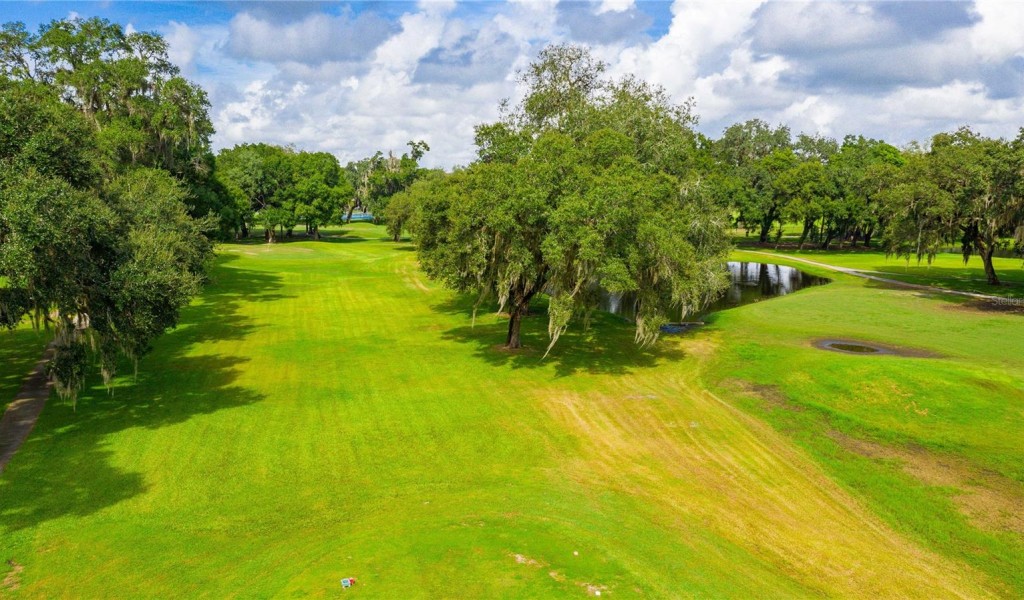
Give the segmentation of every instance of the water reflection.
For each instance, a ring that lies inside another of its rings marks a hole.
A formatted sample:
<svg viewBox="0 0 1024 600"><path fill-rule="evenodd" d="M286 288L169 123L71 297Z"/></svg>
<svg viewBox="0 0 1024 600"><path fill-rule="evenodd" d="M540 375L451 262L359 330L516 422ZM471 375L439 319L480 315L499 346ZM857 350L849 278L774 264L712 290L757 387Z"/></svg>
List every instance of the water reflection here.
<svg viewBox="0 0 1024 600"><path fill-rule="evenodd" d="M730 275L730 285L722 296L696 315L689 315L688 319L695 319L713 312L732 308L764 299L785 295L806 287L828 283L829 279L808 274L796 268L782 265L753 262L727 262ZM628 294L606 294L602 309L630 320L635 319L635 298Z"/></svg>

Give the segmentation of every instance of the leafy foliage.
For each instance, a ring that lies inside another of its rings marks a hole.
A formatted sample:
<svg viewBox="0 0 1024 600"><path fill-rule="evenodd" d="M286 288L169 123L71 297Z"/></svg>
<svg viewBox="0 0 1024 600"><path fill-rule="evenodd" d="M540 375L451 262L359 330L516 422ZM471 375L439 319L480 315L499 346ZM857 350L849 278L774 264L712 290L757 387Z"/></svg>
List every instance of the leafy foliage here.
<svg viewBox="0 0 1024 600"><path fill-rule="evenodd" d="M959 240L965 262L974 254L981 257L989 284L998 285L999 281L992 262L995 251L1007 240L1018 234L1024 222L1024 132L1014 141L985 138L966 127L952 133L940 133L933 137L931 151L916 152L900 174L899 184L889 193L891 224L886 236L886 248L891 253L931 260L943 245L952 240Z"/></svg>
<svg viewBox="0 0 1024 600"><path fill-rule="evenodd" d="M567 45L547 48L522 77L530 92L517 108L504 107L502 121L476 129L480 160L444 179L430 182L419 195L415 228L421 262L428 274L455 289L476 294L483 301L492 297L510 316L507 346L519 347L519 327L532 299L539 293L549 294L549 351L574 318L595 310L601 290L633 293L637 304L637 342L652 343L671 312L697 308L717 294L724 283L725 215L714 206L705 185L692 176L697 144L689 105L672 105L662 90L630 78L614 82L603 79L604 66L584 49Z"/></svg>
<svg viewBox="0 0 1024 600"><path fill-rule="evenodd" d="M94 358L107 380L115 373L119 355L136 360L148 351L153 340L177 322L178 312L198 292L211 248L206 234L214 227L211 219L194 219L196 192L206 187L209 124L205 92L180 78L166 57L166 44L156 33L126 33L120 26L98 19L49 22L33 36L19 23L6 23L0 33L0 283L0 324L10 329L30 313L37 325L55 326L55 354L49 368L59 393L74 399L84 383L88 362Z"/></svg>
<svg viewBox="0 0 1024 600"><path fill-rule="evenodd" d="M247 238L250 225L262 227L267 242L276 242L281 231L289 235L299 222L304 223L309 234L319 239L320 227L340 220L341 213L353 192L334 155L323 152L296 152L292 149L260 143L240 145L221 151L217 158L216 177L226 197L222 219L229 220L235 233Z"/></svg>

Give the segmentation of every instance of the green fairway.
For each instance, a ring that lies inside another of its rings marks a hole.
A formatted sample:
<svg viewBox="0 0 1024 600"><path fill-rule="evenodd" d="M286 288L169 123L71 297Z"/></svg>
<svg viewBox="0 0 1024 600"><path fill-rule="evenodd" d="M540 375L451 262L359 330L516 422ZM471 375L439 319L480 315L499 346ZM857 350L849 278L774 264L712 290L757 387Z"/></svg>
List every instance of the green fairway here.
<svg viewBox="0 0 1024 600"><path fill-rule="evenodd" d="M954 302L881 287L840 274L832 284L717 314L706 328L638 349L630 325L603 314L588 332L572 328L545 361L546 319L541 306L525 321L523 351L502 351L506 320L483 312L472 322L472 300L442 290L419 271L412 245L387 242L383 228L356 223L317 242L223 244L204 295L183 313L181 326L158 340L134 379L128 364L110 392L95 377L76 407L51 399L31 437L0 478L0 597L338 597L343 576L359 580L346 594L378 598L585 597L596 593L617 597L1019 597L1024 594L1024 528L1013 510L1024 500L1024 454L1019 439L1024 421L1024 318L974 311ZM942 357L851 356L814 349L812 339L842 337L920 348ZM30 368L42 346L8 338Z"/></svg>

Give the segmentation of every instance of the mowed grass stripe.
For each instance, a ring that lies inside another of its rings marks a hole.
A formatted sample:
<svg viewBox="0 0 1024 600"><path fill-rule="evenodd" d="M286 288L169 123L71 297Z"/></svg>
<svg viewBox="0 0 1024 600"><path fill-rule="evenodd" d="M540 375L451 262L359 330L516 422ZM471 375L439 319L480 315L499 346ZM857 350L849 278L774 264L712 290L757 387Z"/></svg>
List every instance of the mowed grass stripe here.
<svg viewBox="0 0 1024 600"><path fill-rule="evenodd" d="M142 363L138 380L119 379L111 397L97 382L84 393L76 414L59 402L48 408L33 437L0 480L0 557L23 565L16 596L336 596L341 576L359 577L358 593L372 597L579 597L599 588L616 596L751 596L770 592L789 597L862 594L983 597L999 589L980 572L930 552L876 517L848 491L831 481L789 440L705 393L699 385L702 368L728 344L713 332L643 350L634 347L629 327L602 316L590 332L571 331L548 360L540 362L545 337L542 313L527 319L526 353L498 351L505 323L495 314L483 314L470 326L471 299L459 298L425 280L407 246L384 242L382 228L357 224L328 241L226 245L207 292Z"/></svg>

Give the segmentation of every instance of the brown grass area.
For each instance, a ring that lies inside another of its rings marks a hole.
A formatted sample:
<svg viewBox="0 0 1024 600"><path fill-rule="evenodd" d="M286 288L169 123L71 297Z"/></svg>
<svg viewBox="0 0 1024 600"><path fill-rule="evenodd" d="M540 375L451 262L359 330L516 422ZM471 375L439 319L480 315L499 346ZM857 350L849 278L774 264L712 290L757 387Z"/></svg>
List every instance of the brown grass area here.
<svg viewBox="0 0 1024 600"><path fill-rule="evenodd" d="M919 448L904 448L885 445L844 435L834 431L830 436L846 449L868 458L897 461L904 472L926 485L956 489L953 498L959 510L977 527L991 531L1007 531L1024 535L1024 485L993 472L982 469L961 458L941 455Z"/></svg>
<svg viewBox="0 0 1024 600"><path fill-rule="evenodd" d="M3 590L11 591L15 591L19 589L21 585L21 579L20 574L24 571L24 566L12 560L8 560L7 563L11 570L7 574L0 585Z"/></svg>
<svg viewBox="0 0 1024 600"><path fill-rule="evenodd" d="M616 489L660 508L655 517L686 535L688 528L704 527L782 570L794 579L825 594L858 597L986 597L992 594L978 583L986 581L984 575L921 548L874 517L858 500L832 482L805 454L769 426L739 411L698 386L693 367L682 366L673 374L616 377L603 386L607 393L557 392L540 399L548 411L579 438L582 448L580 458L567 466L568 475L590 489ZM639 401L627 399L639 395L657 395L657 399ZM687 349L688 353L699 354L708 348Z"/></svg>
<svg viewBox="0 0 1024 600"><path fill-rule="evenodd" d="M729 379L720 383L727 390L760 399L764 404L765 408L769 410L779 409L798 412L805 410L802 406L789 400L776 385L757 384L741 379Z"/></svg>
<svg viewBox="0 0 1024 600"><path fill-rule="evenodd" d="M1013 299L1003 303L986 300L973 300L965 302L948 304L944 306L947 310L978 313L998 313L1007 314L1024 315L1024 299Z"/></svg>

